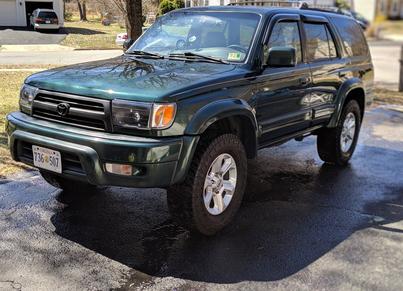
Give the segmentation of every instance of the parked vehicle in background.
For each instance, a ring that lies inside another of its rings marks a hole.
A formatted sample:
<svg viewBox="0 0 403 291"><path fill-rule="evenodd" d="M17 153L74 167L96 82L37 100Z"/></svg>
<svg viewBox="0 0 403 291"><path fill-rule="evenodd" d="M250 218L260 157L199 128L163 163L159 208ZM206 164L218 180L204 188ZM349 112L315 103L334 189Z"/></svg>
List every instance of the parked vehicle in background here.
<svg viewBox="0 0 403 291"><path fill-rule="evenodd" d="M125 51L134 43L134 42L135 41L129 38L127 33L121 33L117 35L115 42L117 45L122 46L124 52ZM142 33L143 33L149 28L147 27L143 27L142 29Z"/></svg>
<svg viewBox="0 0 403 291"><path fill-rule="evenodd" d="M72 195L79 191L96 191L96 186L109 185L129 187L166 187L168 207L174 221L179 225L206 235L213 235L230 223L240 207L245 193L248 165L247 160L256 158L259 150L295 139L299 141L310 135L317 135L317 151L324 162L340 166L347 165L355 150L366 106L372 102L374 73L369 49L361 28L352 18L339 14L303 9L280 9L274 8L225 6L221 7L205 7L176 10L160 17L122 56L107 60L74 65L37 73L27 78L20 92L20 111L7 115L6 128L12 157L16 160L37 167L46 181Z"/></svg>
<svg viewBox="0 0 403 291"><path fill-rule="evenodd" d="M117 34L115 41L116 45L121 46L123 46L124 42L128 39L128 35L125 31L124 33L121 33Z"/></svg>
<svg viewBox="0 0 403 291"><path fill-rule="evenodd" d="M45 9L39 8L35 10L34 10L30 18L30 22L31 28L32 26L34 30L53 30L58 31L60 28L58 17L55 11L51 9Z"/></svg>
<svg viewBox="0 0 403 291"><path fill-rule="evenodd" d="M347 9L343 9L335 7L332 7L323 9L324 11L328 11L337 13L353 18L361 27L364 31L369 27L370 23L367 19L357 12L352 11Z"/></svg>

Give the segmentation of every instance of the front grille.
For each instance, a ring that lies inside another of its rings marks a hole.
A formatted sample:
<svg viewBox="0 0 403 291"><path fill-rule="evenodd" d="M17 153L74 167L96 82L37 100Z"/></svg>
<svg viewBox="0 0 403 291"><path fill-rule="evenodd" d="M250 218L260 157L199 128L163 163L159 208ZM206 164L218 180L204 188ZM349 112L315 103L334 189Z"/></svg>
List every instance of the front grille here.
<svg viewBox="0 0 403 291"><path fill-rule="evenodd" d="M62 172L65 173L79 175L84 175L86 174L83 168L80 160L78 156L70 153L65 152L55 149L61 153L62 166ZM19 160L33 166L33 159L32 144L24 141L19 141L17 145L17 155Z"/></svg>
<svg viewBox="0 0 403 291"><path fill-rule="evenodd" d="M33 104L33 116L39 118L47 120L55 121L60 123L72 125L85 128L106 131L110 129L109 113L110 111L110 103L108 100L104 100L79 96L61 93L40 90L35 97ZM69 107L67 114L63 115L58 112L58 107L61 103Z"/></svg>

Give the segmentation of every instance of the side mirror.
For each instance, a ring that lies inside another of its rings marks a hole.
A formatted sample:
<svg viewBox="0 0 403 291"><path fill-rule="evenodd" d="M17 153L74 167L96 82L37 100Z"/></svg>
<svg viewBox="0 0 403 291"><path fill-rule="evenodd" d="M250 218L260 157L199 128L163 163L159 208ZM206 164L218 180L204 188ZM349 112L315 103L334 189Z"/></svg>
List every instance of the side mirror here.
<svg viewBox="0 0 403 291"><path fill-rule="evenodd" d="M132 45L134 42L134 40L130 39L128 39L124 41L123 46L123 51L125 51L129 49Z"/></svg>
<svg viewBox="0 0 403 291"><path fill-rule="evenodd" d="M272 47L269 51L266 64L270 67L294 67L296 64L296 52L295 48L287 47Z"/></svg>

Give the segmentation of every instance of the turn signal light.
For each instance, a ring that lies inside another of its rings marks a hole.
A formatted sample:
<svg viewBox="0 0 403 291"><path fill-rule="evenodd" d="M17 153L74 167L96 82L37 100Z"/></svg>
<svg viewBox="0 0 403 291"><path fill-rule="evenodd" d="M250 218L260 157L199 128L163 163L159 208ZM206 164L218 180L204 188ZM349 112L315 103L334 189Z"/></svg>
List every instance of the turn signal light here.
<svg viewBox="0 0 403 291"><path fill-rule="evenodd" d="M152 128L162 129L167 128L171 126L174 120L176 111L176 104L172 103L170 104L154 104L153 107L152 124Z"/></svg>
<svg viewBox="0 0 403 291"><path fill-rule="evenodd" d="M120 175L131 176L133 172L133 167L130 165L122 164L106 163L105 166L106 171L110 173Z"/></svg>

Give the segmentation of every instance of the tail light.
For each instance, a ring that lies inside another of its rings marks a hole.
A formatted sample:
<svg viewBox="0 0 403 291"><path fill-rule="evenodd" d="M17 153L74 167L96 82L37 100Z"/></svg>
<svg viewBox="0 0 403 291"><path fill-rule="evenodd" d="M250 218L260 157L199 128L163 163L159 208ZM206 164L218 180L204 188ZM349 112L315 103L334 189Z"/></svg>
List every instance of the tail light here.
<svg viewBox="0 0 403 291"><path fill-rule="evenodd" d="M126 34L125 33L122 37L122 39L127 40L128 39L128 35Z"/></svg>
<svg viewBox="0 0 403 291"><path fill-rule="evenodd" d="M35 21L35 23L40 24L40 23L44 23L46 21L44 19L40 18L36 18Z"/></svg>

